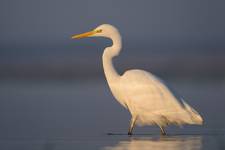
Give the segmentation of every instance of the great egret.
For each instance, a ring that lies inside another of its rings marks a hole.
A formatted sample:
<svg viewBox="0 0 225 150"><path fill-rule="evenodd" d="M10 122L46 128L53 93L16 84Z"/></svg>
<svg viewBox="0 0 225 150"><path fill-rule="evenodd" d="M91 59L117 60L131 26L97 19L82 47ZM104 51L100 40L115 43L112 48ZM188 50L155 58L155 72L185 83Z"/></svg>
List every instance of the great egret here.
<svg viewBox="0 0 225 150"><path fill-rule="evenodd" d="M99 26L93 30L80 34L72 36L72 39L77 39L87 37L104 37L112 39L112 46L105 48L102 58L104 71L108 84L113 95L120 104L130 111L131 115L130 126L128 131L128 135L131 135L135 124L142 126L145 125L155 125L159 126L161 130L161 134L165 135L166 133L164 129L167 125L173 124L177 125L188 124L194 124L201 125L203 122L203 120L199 113L181 99L181 101L175 97L169 89L164 85L162 81L152 74L143 70L130 70L126 71L123 75L119 75L115 69L112 62L112 58L116 56L120 53L122 46L121 37L119 31L113 26L108 24L104 24Z"/></svg>

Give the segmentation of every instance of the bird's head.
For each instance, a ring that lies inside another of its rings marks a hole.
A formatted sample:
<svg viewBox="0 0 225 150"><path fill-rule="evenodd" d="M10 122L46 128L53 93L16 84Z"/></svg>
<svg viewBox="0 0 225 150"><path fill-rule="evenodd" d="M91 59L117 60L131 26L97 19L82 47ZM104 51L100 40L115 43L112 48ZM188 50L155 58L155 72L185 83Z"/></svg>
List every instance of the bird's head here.
<svg viewBox="0 0 225 150"><path fill-rule="evenodd" d="M92 30L81 34L75 35L72 36L72 39L78 39L88 37L103 37L112 38L114 36L119 35L119 33L117 29L113 26L108 24L103 24L101 25L96 28Z"/></svg>

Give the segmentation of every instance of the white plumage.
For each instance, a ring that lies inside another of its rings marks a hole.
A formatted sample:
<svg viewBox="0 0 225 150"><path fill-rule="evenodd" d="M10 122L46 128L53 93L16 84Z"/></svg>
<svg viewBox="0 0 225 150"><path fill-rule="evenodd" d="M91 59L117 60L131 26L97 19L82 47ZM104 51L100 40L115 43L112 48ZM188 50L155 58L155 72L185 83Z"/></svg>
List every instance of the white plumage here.
<svg viewBox="0 0 225 150"><path fill-rule="evenodd" d="M184 124L196 124L201 125L203 121L202 117L195 110L182 100L178 100L166 86L162 81L152 74L143 70L130 70L126 71L123 75L119 75L116 71L112 63L112 58L118 55L122 47L121 37L117 29L111 25L107 24L103 24L98 27L92 31L77 35L76 35L71 38L78 38L94 36L99 36L109 38L111 39L113 43L111 47L105 48L102 58L103 58L103 66L105 75L109 86L114 96L122 106L129 110L132 116L129 129L128 134L132 134L132 131L136 123L137 124L142 126L145 125L159 125L162 134L165 134L164 127L171 124L181 125Z"/></svg>

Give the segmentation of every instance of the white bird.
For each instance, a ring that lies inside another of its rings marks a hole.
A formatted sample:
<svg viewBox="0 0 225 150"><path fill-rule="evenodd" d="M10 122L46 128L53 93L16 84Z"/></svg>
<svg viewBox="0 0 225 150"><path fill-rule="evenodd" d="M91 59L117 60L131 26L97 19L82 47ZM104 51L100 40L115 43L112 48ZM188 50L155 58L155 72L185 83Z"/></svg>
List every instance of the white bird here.
<svg viewBox="0 0 225 150"><path fill-rule="evenodd" d="M99 26L93 30L80 34L71 36L73 39L77 39L87 37L104 37L108 38L112 40L112 46L105 48L102 58L104 71L108 84L113 95L119 103L127 109L128 109L131 115L130 126L128 131L128 135L131 135L134 127L136 124L140 126L149 125L156 125L160 127L162 136L166 134L164 128L168 125L173 124L177 125L188 124L193 124L202 125L203 121L202 117L194 109L181 99L182 100L177 99L174 95L161 80L152 74L143 70L134 69L126 71L123 75L119 75L115 69L113 65L112 59L120 53L122 47L122 43L120 34L118 30L113 26L108 24L104 24Z"/></svg>

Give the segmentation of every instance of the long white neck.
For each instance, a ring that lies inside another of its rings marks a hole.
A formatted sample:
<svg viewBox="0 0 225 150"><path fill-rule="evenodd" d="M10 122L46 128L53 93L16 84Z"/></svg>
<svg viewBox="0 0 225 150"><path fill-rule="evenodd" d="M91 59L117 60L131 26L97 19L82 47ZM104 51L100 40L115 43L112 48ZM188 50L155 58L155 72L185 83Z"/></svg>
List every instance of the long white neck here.
<svg viewBox="0 0 225 150"><path fill-rule="evenodd" d="M111 47L109 47L105 48L102 58L103 60L103 66L105 75L107 80L109 84L112 83L116 82L119 78L120 76L115 69L113 65L112 58L118 55L120 52L122 45L121 40L121 36L118 34L116 34L111 37L113 43Z"/></svg>

